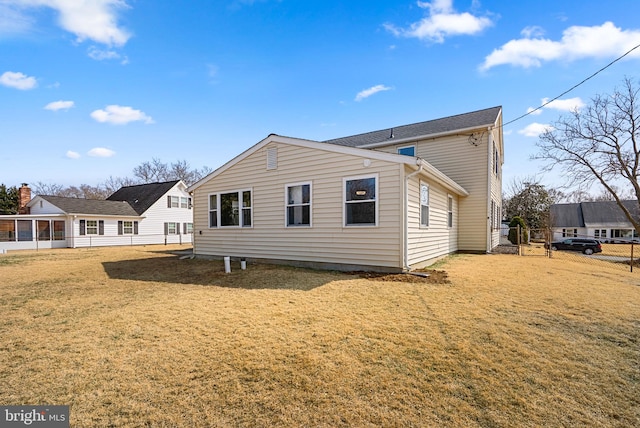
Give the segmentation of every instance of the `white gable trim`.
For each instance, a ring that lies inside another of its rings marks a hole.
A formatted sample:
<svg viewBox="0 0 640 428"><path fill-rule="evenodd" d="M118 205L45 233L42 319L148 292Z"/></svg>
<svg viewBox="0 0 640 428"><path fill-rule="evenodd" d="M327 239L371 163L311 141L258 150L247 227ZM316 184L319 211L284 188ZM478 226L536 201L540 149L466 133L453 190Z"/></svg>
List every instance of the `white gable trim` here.
<svg viewBox="0 0 640 428"><path fill-rule="evenodd" d="M186 191L191 192L230 168L244 159L255 153L270 143L277 143L320 150L335 153L356 156L366 159L372 159L408 165L417 168L422 164L424 170L433 175L441 184L460 195L467 196L468 192L463 188L433 166L420 158L365 149L349 147L289 137L280 136L275 134L272 134L267 137L255 145L226 163L189 187Z"/></svg>

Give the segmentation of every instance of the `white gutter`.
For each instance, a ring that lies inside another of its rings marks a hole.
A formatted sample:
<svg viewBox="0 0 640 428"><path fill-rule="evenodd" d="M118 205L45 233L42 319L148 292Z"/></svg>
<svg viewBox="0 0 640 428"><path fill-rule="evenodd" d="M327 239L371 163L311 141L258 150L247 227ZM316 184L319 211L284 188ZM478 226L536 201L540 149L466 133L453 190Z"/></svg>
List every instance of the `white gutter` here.
<svg viewBox="0 0 640 428"><path fill-rule="evenodd" d="M405 219L404 223L404 227L403 258L404 256L403 264L403 268L406 272L410 270L408 263L408 220L409 222L408 213L409 196L408 192L409 184L409 180L416 175L421 173L423 170L423 163L422 159L418 158L416 160L416 165L418 165L418 169L405 177L404 193L405 193L404 215Z"/></svg>

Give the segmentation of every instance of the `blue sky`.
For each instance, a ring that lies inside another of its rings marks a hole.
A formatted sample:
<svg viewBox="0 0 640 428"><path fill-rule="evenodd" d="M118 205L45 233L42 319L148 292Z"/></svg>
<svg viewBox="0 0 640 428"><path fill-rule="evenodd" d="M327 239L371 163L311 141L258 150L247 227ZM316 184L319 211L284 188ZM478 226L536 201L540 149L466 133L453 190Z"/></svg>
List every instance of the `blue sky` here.
<svg viewBox="0 0 640 428"><path fill-rule="evenodd" d="M19 186L20 182L71 185L100 184L112 176L131 176L134 167L155 157L167 163L185 159L195 168L219 166L272 133L314 140L334 138L502 105L506 123L558 95L640 43L639 5L636 0L507 2L503 1L360 1L229 0L180 2L163 0L0 0L0 183ZM505 127L504 183L537 174L540 166L528 158L536 151L537 134L566 111L586 104L594 94L611 92L626 77L638 78L640 48L556 102ZM541 177L542 183L554 185L559 179L551 174Z"/></svg>

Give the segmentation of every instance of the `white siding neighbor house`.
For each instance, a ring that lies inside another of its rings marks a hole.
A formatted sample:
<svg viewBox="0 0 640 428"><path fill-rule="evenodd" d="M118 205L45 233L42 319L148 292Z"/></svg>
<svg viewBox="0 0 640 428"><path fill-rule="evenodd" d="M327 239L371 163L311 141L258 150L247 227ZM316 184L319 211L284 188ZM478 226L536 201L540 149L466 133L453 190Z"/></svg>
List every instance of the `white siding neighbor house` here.
<svg viewBox="0 0 640 428"><path fill-rule="evenodd" d="M37 249L48 248L108 246L177 243L190 243L192 239L193 215L191 198L184 183L180 180L123 187L105 200L95 200L42 195L30 199L30 190L24 185L19 189L21 196L21 214L0 216L0 250Z"/></svg>
<svg viewBox="0 0 640 428"><path fill-rule="evenodd" d="M488 252L498 245L501 201L501 170L503 151L500 106L491 109L322 142L286 137L272 134L196 183L188 189L194 197L194 253L199 256L243 258L325 268L400 271L423 267L444 256L459 251Z"/></svg>
<svg viewBox="0 0 640 428"><path fill-rule="evenodd" d="M626 217L615 201L595 201L577 203L555 204L550 207L550 214L552 227L553 241L573 237L595 238L603 242L628 242L639 237L632 224ZM622 202L634 218L640 218L638 200L626 200Z"/></svg>

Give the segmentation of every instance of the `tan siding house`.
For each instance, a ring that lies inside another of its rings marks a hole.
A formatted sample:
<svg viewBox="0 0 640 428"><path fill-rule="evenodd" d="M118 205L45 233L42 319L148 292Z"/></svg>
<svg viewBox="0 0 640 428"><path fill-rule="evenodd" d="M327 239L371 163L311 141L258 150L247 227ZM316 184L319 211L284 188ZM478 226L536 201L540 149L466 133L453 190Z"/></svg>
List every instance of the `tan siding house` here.
<svg viewBox="0 0 640 428"><path fill-rule="evenodd" d="M493 247L490 209L501 204L499 175L492 174L496 160L494 147L500 150L499 165L502 158L502 139L496 128L500 127L501 108L497 108L340 139L321 142L271 135L189 188L194 200L194 253L198 256L245 258L341 269L407 270L424 266L445 255L459 251L489 252ZM434 126L443 128L434 134L428 131Z"/></svg>

